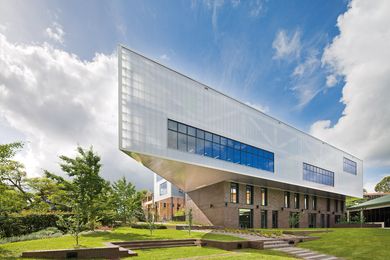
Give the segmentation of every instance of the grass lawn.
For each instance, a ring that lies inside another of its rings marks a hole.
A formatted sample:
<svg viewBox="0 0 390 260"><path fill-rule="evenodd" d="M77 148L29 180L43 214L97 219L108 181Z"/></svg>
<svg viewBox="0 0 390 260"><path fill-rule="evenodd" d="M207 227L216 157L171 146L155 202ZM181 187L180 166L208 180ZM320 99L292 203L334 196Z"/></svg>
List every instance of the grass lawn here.
<svg viewBox="0 0 390 260"><path fill-rule="evenodd" d="M390 229L362 228L346 228L344 229L339 228L335 229L330 229L334 232L324 233L317 233L312 235L320 237L320 239L303 243L299 243L299 247L311 249L320 252L348 259L390 259Z"/></svg>
<svg viewBox="0 0 390 260"><path fill-rule="evenodd" d="M81 235L80 242L81 246L86 247L97 247L104 246L105 242L137 240L164 239L174 239L197 238L205 238L213 240L227 241L242 240L241 238L225 235L196 232L192 232L190 237L187 232L178 230L168 229L155 230L151 237L149 230L128 228L125 228L118 228L111 232L95 232ZM0 258L7 257L18 257L23 251L38 250L61 249L73 248L74 244L74 239L70 236L66 235L61 237L43 239L10 243L0 245Z"/></svg>
<svg viewBox="0 0 390 260"><path fill-rule="evenodd" d="M140 255L136 258L129 257L124 259L132 260L143 259L154 259L158 258L159 260L172 259L195 257L199 256L203 256L208 259L218 260L221 259L260 259L283 260L289 260L296 259L280 252L269 250L265 250L245 249L233 251L227 251L215 248L207 247L180 247L176 248L163 248L159 249L137 250L137 253Z"/></svg>

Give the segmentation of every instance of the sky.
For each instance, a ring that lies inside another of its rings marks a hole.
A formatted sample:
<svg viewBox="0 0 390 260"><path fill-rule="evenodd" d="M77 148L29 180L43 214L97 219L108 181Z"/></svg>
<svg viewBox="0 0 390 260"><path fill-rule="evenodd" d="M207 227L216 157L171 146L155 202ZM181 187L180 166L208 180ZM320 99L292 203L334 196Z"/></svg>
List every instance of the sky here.
<svg viewBox="0 0 390 260"><path fill-rule="evenodd" d="M29 176L38 176L46 169L61 175L59 155L75 156L75 146L92 147L102 156L102 175L112 182L124 175L140 189L152 188L152 173L118 150L117 131L117 46L121 44L214 88L295 127L311 134L364 160L364 187L370 191L385 176L390 175L390 74L390 1L382 0L331 0L285 1L281 0L181 1L38 1L0 0L0 144L20 140L25 142L25 149L16 157L24 163Z"/></svg>

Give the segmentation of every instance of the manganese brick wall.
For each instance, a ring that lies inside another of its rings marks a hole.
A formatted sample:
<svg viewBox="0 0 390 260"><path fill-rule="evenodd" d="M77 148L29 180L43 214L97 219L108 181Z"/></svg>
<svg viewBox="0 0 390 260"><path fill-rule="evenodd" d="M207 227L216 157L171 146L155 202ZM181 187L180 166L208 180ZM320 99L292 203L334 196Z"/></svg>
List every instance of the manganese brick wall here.
<svg viewBox="0 0 390 260"><path fill-rule="evenodd" d="M330 210L327 211L327 198L316 196L317 200L317 208L313 210L313 194L305 194L309 196L308 205L310 209L304 209L304 194L299 192L299 209L294 208L294 192L290 192L290 208L284 208L284 191L267 187L268 196L268 202L267 206L261 206L261 187L253 186L253 205L246 204L245 194L246 184L239 184L239 203L230 203L230 182L221 182L188 193L186 199L186 207L187 211L192 208L194 223L199 224L219 226L234 228L240 228L239 217L239 209L253 209L253 215L252 220L253 224L253 228L261 228L261 210L267 211L267 228L272 228L272 212L277 210L278 218L278 228L289 228L289 217L291 212L300 212L300 218L299 227L309 227L309 214L315 214L315 227L326 227L329 219L328 227L333 227L337 218L340 218L343 214L341 205L345 202L341 200L337 200L338 208L335 207L335 199L330 198Z"/></svg>

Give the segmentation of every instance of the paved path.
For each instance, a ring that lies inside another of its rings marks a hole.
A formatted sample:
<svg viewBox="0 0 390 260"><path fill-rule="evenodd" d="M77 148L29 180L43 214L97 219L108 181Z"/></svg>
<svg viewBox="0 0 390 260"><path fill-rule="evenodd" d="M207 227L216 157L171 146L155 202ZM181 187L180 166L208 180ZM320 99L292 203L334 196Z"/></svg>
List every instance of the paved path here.
<svg viewBox="0 0 390 260"><path fill-rule="evenodd" d="M287 253L294 256L302 259L315 260L339 260L342 258L337 258L337 257L320 253L307 249L294 247L288 247L284 248L280 248L274 249L273 250L282 252Z"/></svg>

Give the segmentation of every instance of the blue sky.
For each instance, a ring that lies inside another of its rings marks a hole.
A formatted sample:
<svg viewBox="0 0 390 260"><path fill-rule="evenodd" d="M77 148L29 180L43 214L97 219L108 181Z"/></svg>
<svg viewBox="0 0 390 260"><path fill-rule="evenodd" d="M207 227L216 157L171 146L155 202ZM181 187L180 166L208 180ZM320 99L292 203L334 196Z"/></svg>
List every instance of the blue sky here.
<svg viewBox="0 0 390 260"><path fill-rule="evenodd" d="M209 1L29 1L2 1L0 11L0 30L9 44L21 44L53 48L74 55L87 64L96 59L96 53L114 57L118 44L122 44L235 98L258 108L283 121L332 143L332 137L336 131L339 135L348 135L347 127L335 125L346 113L349 96L343 96L343 90L347 83L348 71L337 65L346 60L333 42L336 37L341 35L338 17L349 11L351 24L354 20L354 6L348 1L329 0L325 1L264 1ZM340 137L333 143L368 161L365 180L369 187L389 172L390 164L384 157L390 154L388 150L374 149L361 153L355 141ZM20 129L16 131L6 115L7 108L3 108L3 120L0 129L8 139L29 136ZM318 128L313 127L327 119L326 124ZM347 30L353 30L347 26L345 35L349 35ZM363 139L361 135L353 140ZM341 134L338 129L343 129Z"/></svg>

